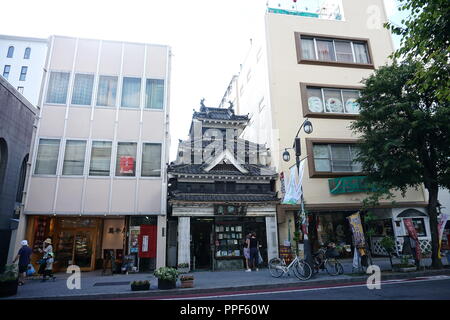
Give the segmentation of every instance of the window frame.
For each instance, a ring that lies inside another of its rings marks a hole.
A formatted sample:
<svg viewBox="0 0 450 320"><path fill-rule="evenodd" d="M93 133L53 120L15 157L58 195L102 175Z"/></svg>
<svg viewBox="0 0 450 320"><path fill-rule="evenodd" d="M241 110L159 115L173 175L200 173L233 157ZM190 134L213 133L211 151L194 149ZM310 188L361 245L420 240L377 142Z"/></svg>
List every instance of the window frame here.
<svg viewBox="0 0 450 320"><path fill-rule="evenodd" d="M356 90L361 91L365 86L349 86L326 84L304 83L300 82L301 103L303 112L303 117L319 118L342 119L357 119L359 116L359 114L344 113L322 112L314 112L309 110L308 103L308 88L321 89L323 95L323 89L332 89L341 90L341 96L343 91L348 90ZM324 100L322 96L322 103Z"/></svg>
<svg viewBox="0 0 450 320"><path fill-rule="evenodd" d="M11 70L11 65L4 65L4 67L2 75L4 78L8 80ZM8 70L6 78L5 76L6 68L8 67Z"/></svg>
<svg viewBox="0 0 450 320"><path fill-rule="evenodd" d="M66 138L64 142L63 150L61 155L62 159L61 166L61 176L66 177L83 177L85 176L86 166L86 161L88 150L89 145L88 144L89 141L86 139L80 139ZM84 151L82 163L83 165L81 174L66 174L64 173L64 169L66 161L66 153L69 140L71 142L84 142Z"/></svg>
<svg viewBox="0 0 450 320"><path fill-rule="evenodd" d="M89 144L89 152L86 152L87 156L85 157L89 158L86 160L88 161L87 166L87 176L91 178L109 178L114 175L113 174L111 168L112 170L112 163L114 155L114 141L112 140L92 139ZM107 175L95 175L91 174L92 154L93 147L95 142L111 143L111 148L109 166L109 174Z"/></svg>
<svg viewBox="0 0 450 320"><path fill-rule="evenodd" d="M356 68L371 69L375 69L372 51L370 41L370 39L366 38L342 37L338 36L334 36L319 34L313 34L297 32L294 32L295 41L297 56L297 64L304 64L321 65L328 66L345 67ZM317 49L316 40L331 40L335 49L335 41L350 41L352 50L353 60L355 62L343 62L337 61L336 51L334 48L334 61L324 61L318 59L318 55ZM307 59L303 58L302 53L301 37L309 38L313 38L315 50L315 55L317 59ZM369 64L359 63L356 62L355 50L353 44L355 43L364 43L367 48Z"/></svg>
<svg viewBox="0 0 450 320"><path fill-rule="evenodd" d="M24 53L23 59L28 59L26 60L30 59L31 53L31 49L30 47L26 47Z"/></svg>
<svg viewBox="0 0 450 320"><path fill-rule="evenodd" d="M317 144L346 144L357 145L360 140L356 139L339 139L317 138L305 138L306 142L306 146L308 158L308 168L310 178L333 178L349 176L361 176L366 174L363 171L359 172L334 172L316 171L315 166L314 155L314 151L313 147ZM331 162L330 164L330 170L331 168Z"/></svg>
<svg viewBox="0 0 450 320"><path fill-rule="evenodd" d="M69 89L71 93L70 96L70 106L83 107L91 107L93 103L95 96L94 98L95 83L96 79L94 78L96 77L94 73L77 72L73 74L73 80L71 84L70 81L70 77L69 80ZM77 78L77 74L78 75L92 76L92 85L91 90L90 103L88 104L82 104L74 103L73 98L74 100L75 87L75 83Z"/></svg>
<svg viewBox="0 0 450 320"><path fill-rule="evenodd" d="M164 164L163 157L163 143L161 142L155 142L145 141L143 142L142 143L140 157L140 167L139 174L141 178L146 178L161 179L163 175L163 162ZM145 175L143 174L144 162L144 146L147 145L160 145L160 154L161 152L160 159L160 174L158 175Z"/></svg>
<svg viewBox="0 0 450 320"><path fill-rule="evenodd" d="M7 55L6 58L13 58L14 56L15 47L13 46L9 46L7 51Z"/></svg>
<svg viewBox="0 0 450 320"><path fill-rule="evenodd" d="M46 74L48 74L47 79L45 96L44 100L44 104L49 105L62 106L66 106L68 103L69 96L71 95L72 89L72 79L74 76L71 71L64 70L51 70ZM67 91L65 96L65 100L62 104L62 102L50 102L48 101L49 95L50 82L52 73L61 73L68 74L69 76L67 82Z"/></svg>
<svg viewBox="0 0 450 320"><path fill-rule="evenodd" d="M55 138L43 136L44 137L39 137L37 142L36 155L35 155L33 164L32 173L33 176L41 176L54 177L58 175L59 175L60 164L59 164L61 152L61 150L63 147L62 142L62 138ZM55 140L59 142L58 145L58 149L57 153L56 164L55 173L38 173L36 172L38 161L39 151L41 143L40 144L41 140Z"/></svg>
<svg viewBox="0 0 450 320"><path fill-rule="evenodd" d="M122 97L119 97L119 87L121 83L121 79L119 75L107 74L98 74L97 76L97 80L96 84L94 79L94 83L95 97L93 93L93 99L95 99L95 103L94 104L95 108L100 108L113 109L117 107L120 98ZM98 104L99 96L98 96L100 91L99 89L102 76L103 77L112 78L116 78L116 88L115 97L113 105L100 105Z"/></svg>
<svg viewBox="0 0 450 320"><path fill-rule="evenodd" d="M22 65L21 70L19 77L19 81L26 81L26 78L28 70L28 66L23 66ZM23 72L24 70L25 68L25 72ZM22 77L23 75L23 79Z"/></svg>

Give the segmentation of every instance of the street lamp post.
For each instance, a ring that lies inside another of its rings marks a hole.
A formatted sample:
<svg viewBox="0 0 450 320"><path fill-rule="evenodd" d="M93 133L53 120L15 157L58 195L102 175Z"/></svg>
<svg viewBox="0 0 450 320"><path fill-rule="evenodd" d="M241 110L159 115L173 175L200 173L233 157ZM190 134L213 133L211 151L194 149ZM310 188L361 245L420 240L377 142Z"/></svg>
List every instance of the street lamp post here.
<svg viewBox="0 0 450 320"><path fill-rule="evenodd" d="M301 141L298 136L302 128L304 129L305 133L310 134L313 132L313 127L311 122L306 118L300 127L295 137L292 149L295 150L296 164L297 170L298 172L300 167L301 145ZM304 247L305 259L312 268L313 263L311 245L309 241L308 235L304 233ZM301 206L299 210L300 217L304 212L304 205L303 190L301 186ZM290 160L290 155L288 149L285 149L282 156L284 161L287 162ZM308 219L307 215L305 219Z"/></svg>

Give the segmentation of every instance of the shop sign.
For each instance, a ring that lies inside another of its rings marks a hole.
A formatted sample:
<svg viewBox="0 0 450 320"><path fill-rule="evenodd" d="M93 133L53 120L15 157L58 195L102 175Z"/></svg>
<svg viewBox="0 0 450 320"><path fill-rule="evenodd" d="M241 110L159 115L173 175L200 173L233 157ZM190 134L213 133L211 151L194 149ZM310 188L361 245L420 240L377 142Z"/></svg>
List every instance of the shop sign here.
<svg viewBox="0 0 450 320"><path fill-rule="evenodd" d="M364 192L375 192L379 190L373 186L369 185L366 181L366 176L355 176L353 177L345 177L329 179L329 189L331 194L359 193Z"/></svg>
<svg viewBox="0 0 450 320"><path fill-rule="evenodd" d="M418 235L413 222L411 218L406 218L408 219L403 219L405 226L409 235L416 243L416 256L417 260L420 260L421 258L421 252L420 243L418 237Z"/></svg>
<svg viewBox="0 0 450 320"><path fill-rule="evenodd" d="M355 247L359 248L364 247L365 247L365 239L363 229L359 212L358 212L346 218L350 221L349 222L352 230L354 243Z"/></svg>
<svg viewBox="0 0 450 320"><path fill-rule="evenodd" d="M214 213L215 215L234 216L242 216L246 215L247 208L246 206L226 205L215 205L214 208Z"/></svg>
<svg viewBox="0 0 450 320"><path fill-rule="evenodd" d="M139 251L138 253L140 258L156 258L156 244L157 230L157 226L153 225L141 225L140 228L140 233L138 238L139 240Z"/></svg>
<svg viewBox="0 0 450 320"><path fill-rule="evenodd" d="M134 172L134 157L128 156L121 156L120 159L120 174L133 174Z"/></svg>

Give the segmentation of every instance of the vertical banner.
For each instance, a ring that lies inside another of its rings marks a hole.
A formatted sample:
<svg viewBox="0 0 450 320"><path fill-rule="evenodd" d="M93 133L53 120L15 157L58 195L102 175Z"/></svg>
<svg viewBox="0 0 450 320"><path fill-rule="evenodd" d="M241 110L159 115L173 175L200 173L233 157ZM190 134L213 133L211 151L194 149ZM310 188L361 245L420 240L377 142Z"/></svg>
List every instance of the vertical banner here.
<svg viewBox="0 0 450 320"><path fill-rule="evenodd" d="M346 218L349 220L349 221L353 235L354 244L355 248L361 248L365 247L365 239L363 229L359 212L356 213Z"/></svg>
<svg viewBox="0 0 450 320"><path fill-rule="evenodd" d="M297 169L294 165L290 170L290 175L288 184L288 188L284 198L282 204L296 204L300 203L301 198L302 194L302 182L305 162L306 158L300 162L298 174L299 179L297 184L296 180L297 174Z"/></svg>
<svg viewBox="0 0 450 320"><path fill-rule="evenodd" d="M285 192L286 194L285 181L284 172L281 172L280 175L281 191L281 192L284 198Z"/></svg>
<svg viewBox="0 0 450 320"><path fill-rule="evenodd" d="M153 225L140 225L139 244L139 251L138 253L140 258L156 258L156 246L157 230L157 226Z"/></svg>
<svg viewBox="0 0 450 320"><path fill-rule="evenodd" d="M405 226L409 235L416 243L416 256L417 260L421 260L421 251L420 244L417 233L412 220L411 218L406 218L408 219L403 219Z"/></svg>
<svg viewBox="0 0 450 320"><path fill-rule="evenodd" d="M441 213L438 220L438 226L439 244L438 257L441 258L441 249L443 233L447 222L449 217L448 214L444 213Z"/></svg>

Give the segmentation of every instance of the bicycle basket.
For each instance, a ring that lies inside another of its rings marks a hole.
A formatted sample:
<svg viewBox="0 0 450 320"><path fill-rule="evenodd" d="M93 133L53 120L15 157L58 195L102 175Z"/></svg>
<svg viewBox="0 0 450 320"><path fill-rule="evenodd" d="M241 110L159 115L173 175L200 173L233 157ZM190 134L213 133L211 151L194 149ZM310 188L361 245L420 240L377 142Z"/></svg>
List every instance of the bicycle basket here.
<svg viewBox="0 0 450 320"><path fill-rule="evenodd" d="M325 254L327 258L335 258L339 257L340 254L336 248L331 248L327 249L327 250Z"/></svg>

